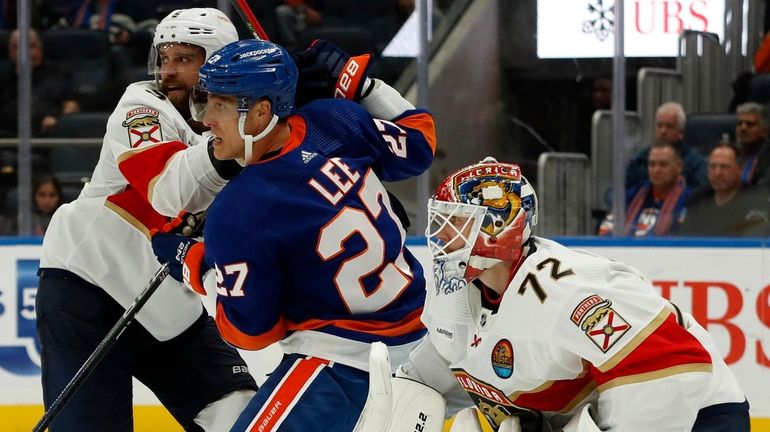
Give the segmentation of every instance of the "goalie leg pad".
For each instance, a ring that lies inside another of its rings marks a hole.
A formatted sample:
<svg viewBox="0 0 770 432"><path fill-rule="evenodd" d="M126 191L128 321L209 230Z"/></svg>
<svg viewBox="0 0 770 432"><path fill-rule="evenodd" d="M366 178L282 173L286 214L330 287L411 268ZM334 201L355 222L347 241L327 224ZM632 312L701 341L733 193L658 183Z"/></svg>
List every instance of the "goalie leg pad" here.
<svg viewBox="0 0 770 432"><path fill-rule="evenodd" d="M439 392L421 383L405 378L392 378L390 372L390 365L388 357L387 347L381 342L374 342L371 348L369 361L370 375L370 386L366 403L356 426L353 432L399 432L408 431L439 432L443 431L443 426L445 411L445 401Z"/></svg>

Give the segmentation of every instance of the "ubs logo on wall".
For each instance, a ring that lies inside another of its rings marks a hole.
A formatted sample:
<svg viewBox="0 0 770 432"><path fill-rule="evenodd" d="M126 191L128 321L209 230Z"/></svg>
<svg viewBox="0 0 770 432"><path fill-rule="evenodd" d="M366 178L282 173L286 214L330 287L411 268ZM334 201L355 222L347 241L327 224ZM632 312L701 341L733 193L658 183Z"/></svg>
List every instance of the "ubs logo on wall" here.
<svg viewBox="0 0 770 432"><path fill-rule="evenodd" d="M39 375L41 371L40 366L40 346L36 336L35 325L35 299L38 283L37 271L39 266L39 259L16 259L16 280L0 280L0 369L19 375Z"/></svg>

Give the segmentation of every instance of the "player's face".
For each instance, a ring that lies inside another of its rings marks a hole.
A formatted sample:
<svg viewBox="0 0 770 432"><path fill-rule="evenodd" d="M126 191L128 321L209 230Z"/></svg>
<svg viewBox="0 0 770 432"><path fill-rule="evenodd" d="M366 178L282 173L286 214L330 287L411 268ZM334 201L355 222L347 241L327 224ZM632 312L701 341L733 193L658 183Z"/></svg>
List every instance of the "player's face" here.
<svg viewBox="0 0 770 432"><path fill-rule="evenodd" d="M205 60L205 50L197 46L181 43L169 43L158 47L160 66L160 89L180 112L185 112L188 108L188 99L192 89L198 82L198 72Z"/></svg>
<svg viewBox="0 0 770 432"><path fill-rule="evenodd" d="M728 192L732 190L737 190L740 186L741 168L737 161L736 156L733 150L727 147L718 147L710 154L708 162L708 180L713 189L718 192Z"/></svg>
<svg viewBox="0 0 770 432"><path fill-rule="evenodd" d="M238 122L239 116L236 98L231 96L221 96L210 94L206 104L206 109L203 119L203 124L211 128L211 132L214 138L212 143L214 148L214 156L219 160L226 160L244 157L244 141L240 134Z"/></svg>
<svg viewBox="0 0 770 432"><path fill-rule="evenodd" d="M681 160L673 149L667 145L663 147L653 147L650 151L648 163L648 176L654 188L666 190L674 185L682 170L682 164Z"/></svg>
<svg viewBox="0 0 770 432"><path fill-rule="evenodd" d="M466 240L469 236L473 225L473 221L466 217L456 216L451 216L448 221L438 232L435 236L445 244L444 250L449 254L466 246Z"/></svg>

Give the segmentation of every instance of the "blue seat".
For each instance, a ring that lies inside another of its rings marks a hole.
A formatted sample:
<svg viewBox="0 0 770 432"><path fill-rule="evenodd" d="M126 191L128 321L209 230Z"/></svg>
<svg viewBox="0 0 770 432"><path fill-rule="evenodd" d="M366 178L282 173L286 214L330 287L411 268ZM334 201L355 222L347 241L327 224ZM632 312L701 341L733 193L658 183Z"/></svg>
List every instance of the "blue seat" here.
<svg viewBox="0 0 770 432"><path fill-rule="evenodd" d="M110 43L106 32L83 29L57 29L43 32L41 36L45 58L53 62L67 66L72 73L74 90L79 94L86 96L95 95L108 81L111 71Z"/></svg>
<svg viewBox="0 0 770 432"><path fill-rule="evenodd" d="M688 115L685 126L683 142L685 146L694 147L705 158L726 133L729 136L731 141L735 141L735 129L737 122L736 115L731 113L700 113Z"/></svg>
<svg viewBox="0 0 770 432"><path fill-rule="evenodd" d="M763 104L770 103L770 74L754 75L751 81L749 90L748 101L751 101Z"/></svg>
<svg viewBox="0 0 770 432"><path fill-rule="evenodd" d="M90 175L99 160L101 145L74 145L60 145L51 148L49 155L49 167L52 173L60 177L71 177L78 178ZM51 137L64 138L102 138L105 133L107 121L110 114L98 112L90 113L86 112L65 115L60 118L51 133Z"/></svg>

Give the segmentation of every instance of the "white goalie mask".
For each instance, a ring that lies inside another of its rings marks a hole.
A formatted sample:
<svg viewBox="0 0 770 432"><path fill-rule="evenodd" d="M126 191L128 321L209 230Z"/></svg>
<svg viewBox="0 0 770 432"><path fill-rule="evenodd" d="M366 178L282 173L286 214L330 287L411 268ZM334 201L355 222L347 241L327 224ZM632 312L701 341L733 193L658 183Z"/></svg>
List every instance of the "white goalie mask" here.
<svg viewBox="0 0 770 432"><path fill-rule="evenodd" d="M448 177L441 183L428 203L429 223L426 233L434 264L434 272L437 280L449 281L458 278L468 282L476 278L483 271L503 261L517 263L522 254L524 245L532 235L532 228L537 222L537 200L534 189L521 172L518 165L498 162L493 158L489 157L478 163L459 170Z"/></svg>

